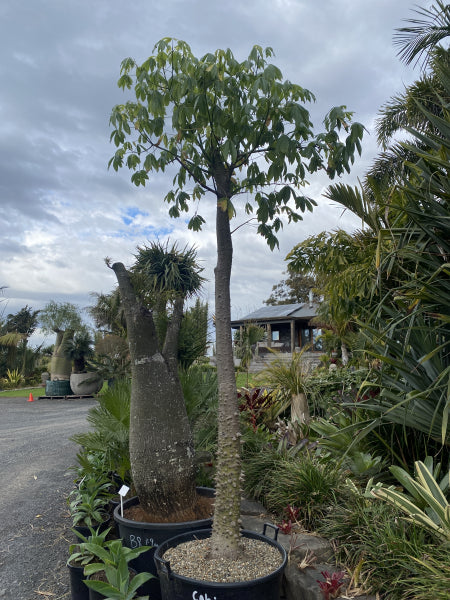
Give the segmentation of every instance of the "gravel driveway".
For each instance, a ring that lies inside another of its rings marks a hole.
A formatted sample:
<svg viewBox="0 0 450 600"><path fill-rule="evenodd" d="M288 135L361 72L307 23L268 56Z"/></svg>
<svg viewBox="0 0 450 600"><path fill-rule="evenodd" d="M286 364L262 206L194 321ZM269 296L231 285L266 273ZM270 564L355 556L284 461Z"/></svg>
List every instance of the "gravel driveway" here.
<svg viewBox="0 0 450 600"><path fill-rule="evenodd" d="M68 440L71 435L88 429L86 415L90 407L97 402L93 399L61 400L37 399L33 402L28 402L27 398L0 398L0 438L1 484L0 517L2 540L0 548L0 600L69 600L68 570L65 564L68 554L68 546L77 539L70 530L71 524L67 509L66 498L73 485L73 473L67 471L75 462L77 446Z"/></svg>

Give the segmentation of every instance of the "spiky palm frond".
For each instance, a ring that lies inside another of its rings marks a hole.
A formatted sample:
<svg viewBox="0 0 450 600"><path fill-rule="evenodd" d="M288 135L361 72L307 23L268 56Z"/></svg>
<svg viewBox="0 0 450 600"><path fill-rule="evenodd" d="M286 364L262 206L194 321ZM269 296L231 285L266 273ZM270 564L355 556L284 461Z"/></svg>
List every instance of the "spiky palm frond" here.
<svg viewBox="0 0 450 600"><path fill-rule="evenodd" d="M436 4L428 8L419 8L413 11L422 18L412 18L405 20L411 25L407 27L398 28L394 36L394 43L400 47L399 54L400 58L407 64L409 64L416 60L416 64L423 60L424 67L428 64L430 53L441 41L450 35L450 6L440 0L436 0Z"/></svg>
<svg viewBox="0 0 450 600"><path fill-rule="evenodd" d="M92 428L91 431L74 435L71 439L82 446L88 451L99 452L105 452L105 459L111 471L116 472L123 478L130 472L129 445L130 403L131 390L129 380L118 380L113 387L107 389L99 398L99 405L91 408L88 413L87 419Z"/></svg>
<svg viewBox="0 0 450 600"><path fill-rule="evenodd" d="M203 270L198 264L196 248L186 246L183 250L179 250L175 242L169 249L169 242L163 243L159 242L152 242L147 246L138 247L136 256L135 272L145 276L151 288L158 293L169 292L188 297L198 292L204 279L200 274Z"/></svg>

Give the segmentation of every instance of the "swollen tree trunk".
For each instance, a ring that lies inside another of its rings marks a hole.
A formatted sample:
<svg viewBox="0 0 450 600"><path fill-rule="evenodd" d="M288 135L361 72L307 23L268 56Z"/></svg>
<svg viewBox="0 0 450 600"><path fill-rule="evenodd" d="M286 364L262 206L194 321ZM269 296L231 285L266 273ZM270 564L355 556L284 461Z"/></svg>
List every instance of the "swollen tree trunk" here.
<svg viewBox="0 0 450 600"><path fill-rule="evenodd" d="M345 342L341 341L341 351L342 363L344 366L348 364L349 360L349 355L347 346Z"/></svg>
<svg viewBox="0 0 450 600"><path fill-rule="evenodd" d="M295 422L296 421L302 423L309 423L310 419L309 407L305 393L292 394L291 407L291 421Z"/></svg>
<svg viewBox="0 0 450 600"><path fill-rule="evenodd" d="M64 350L67 341L73 338L74 332L73 330L57 330L55 335L57 335L52 356L50 369L51 373L51 381L65 380L69 380L72 369L72 361L66 354Z"/></svg>
<svg viewBox="0 0 450 600"><path fill-rule="evenodd" d="M117 277L127 325L127 333L130 351L132 379L130 419L130 458L133 481L142 507L158 520L173 522L192 520L196 497L195 480L194 451L190 429L176 363L177 333L177 322L179 326L183 304L176 301L173 318L166 339L166 355L160 350L152 314L136 297L129 274L122 263L116 263L111 266Z"/></svg>
<svg viewBox="0 0 450 600"><path fill-rule="evenodd" d="M241 490L240 485L241 464L240 459L240 425L232 345L230 305L230 282L232 262L232 243L228 210L218 205L216 220L217 250L217 265L215 271L216 352L219 395L217 470L216 475L216 496L211 547L211 558L224 556L237 559L240 549L240 539L239 535Z"/></svg>

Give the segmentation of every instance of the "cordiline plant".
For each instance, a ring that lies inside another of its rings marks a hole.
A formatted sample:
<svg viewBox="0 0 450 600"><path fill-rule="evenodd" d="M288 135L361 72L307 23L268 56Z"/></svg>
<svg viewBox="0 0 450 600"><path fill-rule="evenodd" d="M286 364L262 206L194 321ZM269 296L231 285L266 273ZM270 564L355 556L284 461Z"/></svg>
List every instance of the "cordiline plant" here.
<svg viewBox="0 0 450 600"><path fill-rule="evenodd" d="M258 425L263 424L273 426L279 411L275 405L275 398L271 391L264 388L240 388L237 393L240 411L249 422L254 432L256 432Z"/></svg>

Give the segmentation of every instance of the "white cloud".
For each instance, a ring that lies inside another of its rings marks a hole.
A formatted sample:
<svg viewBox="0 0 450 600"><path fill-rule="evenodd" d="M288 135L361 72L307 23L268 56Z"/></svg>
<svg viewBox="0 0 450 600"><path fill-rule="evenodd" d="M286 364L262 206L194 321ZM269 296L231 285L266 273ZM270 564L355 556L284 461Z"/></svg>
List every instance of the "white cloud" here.
<svg viewBox="0 0 450 600"><path fill-rule="evenodd" d="M146 188L136 188L129 180L130 173L107 171L107 162L113 153L108 122L111 108L126 97L116 86L121 60L128 55L142 61L151 53L154 43L164 35L185 39L197 54L229 46L239 59L244 59L253 44L274 47L276 63L285 77L315 92L318 101L310 109L317 129L326 111L336 104L346 104L372 133L363 142L364 153L345 182L355 183L377 152L373 123L380 105L417 74L401 65L392 44L393 29L413 14L414 0L379 0L370 3L359 0L256 0L222 3L209 0L175 1L160 4L139 0L125 6L117 0L22 0L3 0L1 8L0 63L0 218L2 223L0 285L7 285L8 312L14 312L27 304L38 310L51 299L73 301L83 307L90 302L89 292L107 292L116 284L112 273L103 262L106 255L129 264L137 245L145 243L149 235L178 240L180 245L195 244L209 281L203 295L213 304L213 271L215 263L214 202L204 197L199 210L208 223L200 234L187 230L185 219L170 220L162 199L172 184L170 174L153 176ZM272 252L249 225L236 230L232 286L232 311L237 316L259 306L282 276L285 255L295 243L326 228L358 227L357 221L322 199L318 208L301 223L285 227L280 237L280 249ZM315 175L304 193L318 199L329 181ZM234 226L246 219L240 213Z"/></svg>

